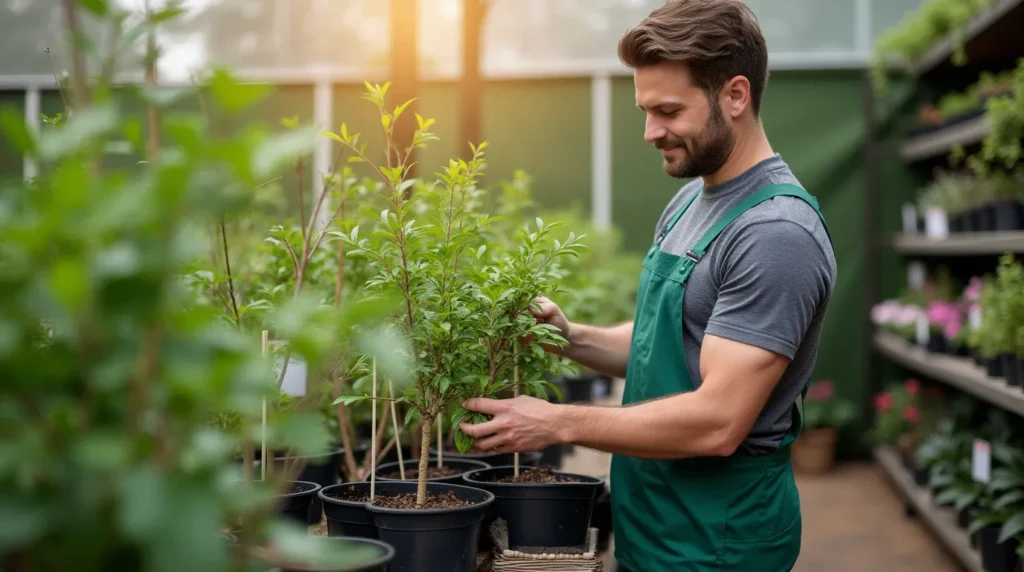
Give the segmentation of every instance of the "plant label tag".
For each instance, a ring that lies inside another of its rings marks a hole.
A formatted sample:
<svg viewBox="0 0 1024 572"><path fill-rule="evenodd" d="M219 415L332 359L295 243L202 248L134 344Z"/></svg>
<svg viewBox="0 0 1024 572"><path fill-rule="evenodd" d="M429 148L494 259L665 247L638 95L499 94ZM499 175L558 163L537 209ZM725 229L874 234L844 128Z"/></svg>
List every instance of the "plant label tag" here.
<svg viewBox="0 0 1024 572"><path fill-rule="evenodd" d="M915 261L908 264L908 279L907 277L908 286L914 290L920 291L924 288L926 277L926 271L924 263L919 261Z"/></svg>
<svg viewBox="0 0 1024 572"><path fill-rule="evenodd" d="M917 211L914 205L909 203L905 203L902 208L902 220L903 232L906 234L918 234L918 222Z"/></svg>
<svg viewBox="0 0 1024 572"><path fill-rule="evenodd" d="M973 444L972 473L973 479L977 482L986 484L990 482L991 460L990 446L988 442L980 439L974 439Z"/></svg>
<svg viewBox="0 0 1024 572"><path fill-rule="evenodd" d="M939 208L933 208L928 210L925 216L925 228L926 234L929 238L942 239L948 237L948 220L945 211Z"/></svg>
<svg viewBox="0 0 1024 572"><path fill-rule="evenodd" d="M973 330L978 330L981 328L982 320L982 311L980 306L976 305L971 307L968 317L969 321L970 328Z"/></svg>
<svg viewBox="0 0 1024 572"><path fill-rule="evenodd" d="M916 340L919 345L923 346L927 345L929 338L929 325L927 316L921 315L916 319Z"/></svg>
<svg viewBox="0 0 1024 572"><path fill-rule="evenodd" d="M295 397L302 397L306 395L307 379L307 366L304 361L291 357L289 360L288 365L281 387L281 391L286 394ZM278 376L281 371L278 368Z"/></svg>

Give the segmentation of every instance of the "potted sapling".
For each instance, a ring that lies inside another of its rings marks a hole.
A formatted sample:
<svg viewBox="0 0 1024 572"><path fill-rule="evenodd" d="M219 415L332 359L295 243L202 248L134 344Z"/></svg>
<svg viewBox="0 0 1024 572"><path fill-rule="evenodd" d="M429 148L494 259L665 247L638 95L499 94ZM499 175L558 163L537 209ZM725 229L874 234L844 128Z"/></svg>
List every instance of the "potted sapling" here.
<svg viewBox="0 0 1024 572"><path fill-rule="evenodd" d="M372 232L365 233L359 228L335 236L345 242L348 256L369 258L379 270L358 295L367 298L396 297L401 308L386 323L409 342L393 349L411 365L411 383L395 390L403 394L390 399L408 408L406 423L419 425L419 458L403 480L377 480L378 466L370 476L376 487L365 507L372 514L379 538L397 548L391 570L474 570L481 524L494 495L484 489L430 480L436 476L452 476L441 451L431 459L430 448L436 422L454 404L511 379L515 354L544 354L539 344L565 342L550 328L526 320L530 305L561 257L572 255L579 247L574 236L564 242L552 240L553 226L538 222L537 228L518 234L515 243L504 247L488 239L487 228L496 218L481 210L484 192L476 183L483 170L485 143L473 148L470 160L452 160L430 183L409 178L409 154L437 137L428 131L434 121L417 115L412 143L404 148L393 139L394 129L409 104L405 102L390 111L384 104L389 85L367 85L366 98L376 106L384 129L385 151L383 164L372 163L358 137L342 125L339 133L325 132L382 180L385 205ZM374 396L355 393L338 399L349 404ZM514 350L507 341L528 336L534 339Z"/></svg>

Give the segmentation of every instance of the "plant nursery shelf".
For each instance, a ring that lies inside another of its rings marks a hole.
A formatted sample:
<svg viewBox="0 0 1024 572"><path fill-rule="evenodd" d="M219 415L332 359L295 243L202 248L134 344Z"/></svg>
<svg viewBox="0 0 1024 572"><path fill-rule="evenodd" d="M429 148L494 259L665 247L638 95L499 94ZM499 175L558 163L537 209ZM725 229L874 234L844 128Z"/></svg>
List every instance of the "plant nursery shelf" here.
<svg viewBox="0 0 1024 572"><path fill-rule="evenodd" d="M1024 392L1019 388L1010 387L1001 381L989 377L970 360L931 353L893 334L886 332L876 332L874 336L874 345L879 352L896 362L929 377L952 386L1010 412L1024 416Z"/></svg>
<svg viewBox="0 0 1024 572"><path fill-rule="evenodd" d="M1000 255L1007 252L1018 253L1024 253L1024 232L1016 231L1002 231L1000 232L981 232L957 233L941 239L931 238L925 235L905 234L897 235L893 241L893 249L901 254L920 255L948 255L961 256L984 255Z"/></svg>
<svg viewBox="0 0 1024 572"><path fill-rule="evenodd" d="M916 485L912 476L903 466L896 452L889 447L881 446L874 449L874 456L894 487L913 509L919 517L941 542L961 563L969 572L984 572L979 553L971 548L968 534L956 524L956 515L950 510L936 507L932 502L930 493Z"/></svg>
<svg viewBox="0 0 1024 572"><path fill-rule="evenodd" d="M989 131L984 114L972 119L955 123L940 129L912 137L904 141L900 149L900 155L903 160L909 162L927 159L949 153L955 145L962 145L966 146L979 143L984 140Z"/></svg>
<svg viewBox="0 0 1024 572"><path fill-rule="evenodd" d="M978 15L966 27L963 34L965 50L969 64L984 65L996 60L1011 61L1020 55L1020 30L1024 22L1024 0L997 0L993 5ZM947 37L936 45L912 67L911 72L916 76L922 76L933 72L955 68L952 59L954 44L951 37Z"/></svg>

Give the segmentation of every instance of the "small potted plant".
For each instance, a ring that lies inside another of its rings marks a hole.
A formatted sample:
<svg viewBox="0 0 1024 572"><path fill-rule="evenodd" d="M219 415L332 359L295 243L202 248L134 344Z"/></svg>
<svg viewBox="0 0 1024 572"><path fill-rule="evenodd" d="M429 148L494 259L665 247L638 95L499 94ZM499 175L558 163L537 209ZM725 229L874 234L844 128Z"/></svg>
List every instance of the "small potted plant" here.
<svg viewBox="0 0 1024 572"><path fill-rule="evenodd" d="M876 443L895 447L908 470L913 471L915 465L913 458L918 442L918 427L921 421L921 412L919 405L920 382L915 379L909 379L903 384L892 384L884 391L876 395L873 401L876 416L872 434Z"/></svg>
<svg viewBox="0 0 1024 572"><path fill-rule="evenodd" d="M835 392L835 383L831 380L820 380L810 385L803 406L803 427L801 437L792 445L792 461L795 469L799 472L817 474L828 472L834 465L836 444L839 431L850 424L856 417L856 412L852 403L837 396Z"/></svg>

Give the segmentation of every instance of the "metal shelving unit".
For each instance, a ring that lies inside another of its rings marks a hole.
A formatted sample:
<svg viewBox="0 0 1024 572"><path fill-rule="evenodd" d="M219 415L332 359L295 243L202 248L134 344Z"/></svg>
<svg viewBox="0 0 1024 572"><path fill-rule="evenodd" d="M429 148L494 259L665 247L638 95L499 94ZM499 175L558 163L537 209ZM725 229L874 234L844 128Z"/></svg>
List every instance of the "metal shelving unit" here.
<svg viewBox="0 0 1024 572"><path fill-rule="evenodd" d="M949 153L956 144L966 146L981 143L989 133L989 128L985 121L985 117L982 115L972 119L956 123L934 131L907 139L900 148L900 157L906 161L917 161L930 158Z"/></svg>
<svg viewBox="0 0 1024 572"><path fill-rule="evenodd" d="M1003 409L1024 416L1024 392L1021 388L1008 386L1002 379L990 377L970 360L951 356L931 353L893 334L885 332L875 332L874 345L877 351L893 361L935 380L957 388L978 398Z"/></svg>
<svg viewBox="0 0 1024 572"><path fill-rule="evenodd" d="M1011 29L1015 27L1006 23L1013 16L1024 15L1018 11L1024 4L1024 0L999 0L992 6L977 16L966 28L964 32L964 42L969 45L1001 23ZM910 69L914 76L922 76L949 62L953 54L954 44L951 38L946 38L933 47L918 63Z"/></svg>
<svg viewBox="0 0 1024 572"><path fill-rule="evenodd" d="M929 492L917 486L912 476L903 466L896 452L890 448L885 446L875 448L874 457L883 470L895 490L913 510L953 556L970 572L985 572L978 552L972 549L969 537L964 530L957 525L955 512L935 506Z"/></svg>
<svg viewBox="0 0 1024 572"><path fill-rule="evenodd" d="M892 241L892 246L895 251L904 255L961 256L998 255L1008 252L1024 254L1024 232L1017 231L1007 232L977 232L952 234L945 238L938 239L919 234L897 234Z"/></svg>

